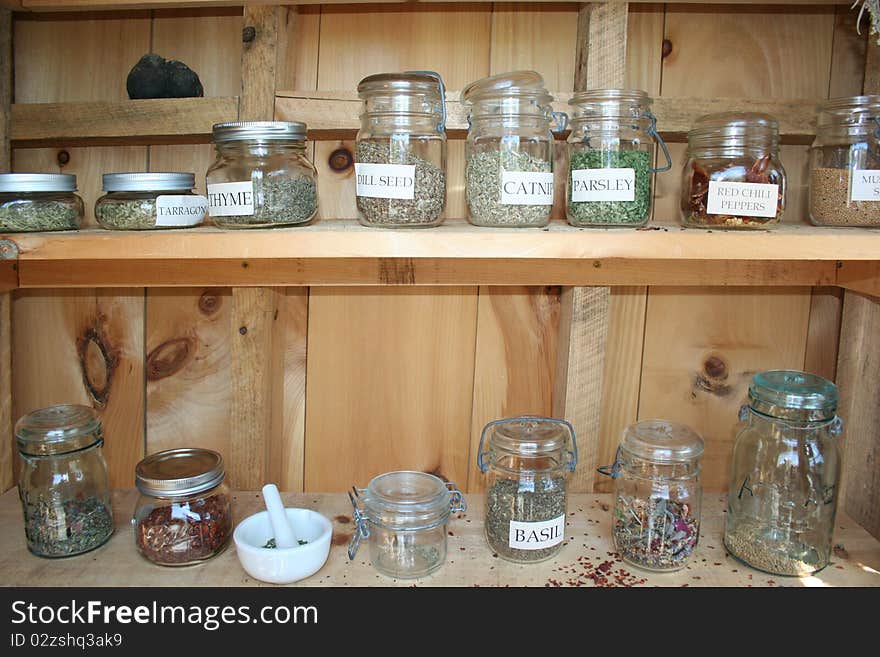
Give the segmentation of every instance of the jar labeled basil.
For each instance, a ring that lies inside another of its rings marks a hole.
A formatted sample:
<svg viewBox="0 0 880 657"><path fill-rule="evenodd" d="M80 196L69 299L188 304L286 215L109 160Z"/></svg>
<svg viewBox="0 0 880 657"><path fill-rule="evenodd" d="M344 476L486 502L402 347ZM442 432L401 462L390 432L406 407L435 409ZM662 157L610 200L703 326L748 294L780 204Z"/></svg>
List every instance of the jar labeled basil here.
<svg viewBox="0 0 880 657"><path fill-rule="evenodd" d="M267 121L226 123L213 125L213 142L218 156L207 172L208 212L216 226L227 228L253 228L300 225L310 222L317 213L317 171L306 155L306 124L299 122L275 122Z"/></svg>
<svg viewBox="0 0 880 657"><path fill-rule="evenodd" d="M554 139L551 130L551 120L555 130L565 131L569 117L563 112L554 113L551 106L552 96L545 90L543 78L536 71L516 71L486 78L470 84L462 92L461 101L469 107L469 131L465 145L466 165L466 192L469 222L478 226L545 226L549 223L554 197Z"/></svg>
<svg viewBox="0 0 880 657"><path fill-rule="evenodd" d="M778 122L772 117L763 114L731 112L704 116L698 119L688 135L687 159L684 166L681 205L684 225L690 227L733 229L768 228L778 224L785 206L786 175L778 154L779 141Z"/></svg>
<svg viewBox="0 0 880 657"><path fill-rule="evenodd" d="M192 192L195 182L194 173L113 173L103 175L103 189L106 193L95 202L95 216L98 223L105 228L115 230L142 230L160 228L192 227L201 224L207 211L207 198Z"/></svg>
<svg viewBox="0 0 880 657"><path fill-rule="evenodd" d="M487 498L485 532L489 547L503 559L523 563L543 561L556 555L562 547L565 536L566 504L566 474L575 470L577 462L577 447L573 427L567 421L541 417L522 416L490 422L483 428L478 453L478 466L486 474Z"/></svg>
<svg viewBox="0 0 880 657"><path fill-rule="evenodd" d="M569 102L573 107L571 131L568 140L569 170L567 189L567 217L570 224L579 227L626 226L644 226L650 218L652 205L652 173L668 171L671 167L671 159L665 144L656 131L656 119L650 111L652 100L643 90L600 89L575 93ZM666 166L652 169L656 141L660 145L666 159Z"/></svg>
<svg viewBox="0 0 880 657"><path fill-rule="evenodd" d="M407 72L370 75L359 82L358 93L363 102L360 130L357 134L355 152L356 196L359 220L363 225L385 227L427 227L440 225L446 200L446 174L445 89L439 74L432 72Z"/></svg>
<svg viewBox="0 0 880 657"><path fill-rule="evenodd" d="M413 471L394 471L375 477L365 489L356 488L349 495L353 508L354 531L348 549L349 559L354 559L362 540L368 541L371 563L380 573L395 578L415 578L427 576L441 567L445 561L447 548L447 524L451 514L464 511L467 507L463 496L454 483L446 482L431 474Z"/></svg>
<svg viewBox="0 0 880 657"><path fill-rule="evenodd" d="M633 424L625 430L613 465L599 468L599 472L614 478L613 538L615 549L625 561L643 569L662 572L678 570L684 567L692 556L699 539L702 491L700 460L704 451L703 439L688 426L664 420L645 420Z"/></svg>
<svg viewBox="0 0 880 657"><path fill-rule="evenodd" d="M816 226L880 226L880 95L831 99L823 102L817 107L817 132L811 149L810 166L810 220Z"/></svg>
<svg viewBox="0 0 880 657"><path fill-rule="evenodd" d="M190 565L210 559L224 550L232 533L233 526L230 491L225 481L225 469L222 456L215 451L199 448L178 448L155 453L140 461L136 467L135 482L140 493L132 520L137 548L144 557L156 564L170 566Z"/></svg>
<svg viewBox="0 0 880 657"><path fill-rule="evenodd" d="M21 458L21 467L18 487L24 516L25 533L28 549L36 555L46 557L65 557L83 553L103 545L112 535L114 528L106 462L102 454L103 436L101 422L93 408L77 405L58 405L35 411L21 418L15 426L16 441Z"/></svg>
<svg viewBox="0 0 880 657"><path fill-rule="evenodd" d="M732 555L750 566L775 575L808 576L825 567L830 559L840 477L840 457L836 441L842 431L842 421L837 415L838 391L833 383L817 375L798 371L781 370L764 372L754 376L749 388L749 403L740 410L741 423L734 447L724 542Z"/></svg>
<svg viewBox="0 0 880 657"><path fill-rule="evenodd" d="M0 175L0 232L26 232L76 230L80 228L84 212L83 202L76 193L76 176L71 174L13 173Z"/></svg>

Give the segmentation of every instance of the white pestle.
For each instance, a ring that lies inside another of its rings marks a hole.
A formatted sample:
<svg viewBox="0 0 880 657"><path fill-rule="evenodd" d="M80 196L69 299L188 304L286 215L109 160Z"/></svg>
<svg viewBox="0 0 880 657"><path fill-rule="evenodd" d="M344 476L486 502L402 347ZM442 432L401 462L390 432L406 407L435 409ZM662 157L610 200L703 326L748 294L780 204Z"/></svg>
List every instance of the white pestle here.
<svg viewBox="0 0 880 657"><path fill-rule="evenodd" d="M273 484L267 484L261 489L272 528L277 548L288 548L300 546L295 531L289 520L277 486Z"/></svg>

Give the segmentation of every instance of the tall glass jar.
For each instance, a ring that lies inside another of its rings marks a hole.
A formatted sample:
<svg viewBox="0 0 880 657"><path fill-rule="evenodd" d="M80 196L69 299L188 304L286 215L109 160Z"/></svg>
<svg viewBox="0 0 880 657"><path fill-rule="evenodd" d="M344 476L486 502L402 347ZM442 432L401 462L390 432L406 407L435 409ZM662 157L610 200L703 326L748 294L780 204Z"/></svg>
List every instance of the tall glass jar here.
<svg viewBox="0 0 880 657"><path fill-rule="evenodd" d="M143 230L157 228L189 227L201 224L207 211L207 199L192 192L195 182L194 173L167 173L151 172L147 173L115 173L103 175L103 189L105 194L95 202L95 218L102 227L113 230Z"/></svg>
<svg viewBox="0 0 880 657"><path fill-rule="evenodd" d="M215 224L224 228L259 228L307 224L317 213L317 171L306 155L306 124L299 122L282 122L260 121L217 124L213 126L213 141L216 151L216 159L207 172L208 211Z"/></svg>
<svg viewBox="0 0 880 657"><path fill-rule="evenodd" d="M880 95L830 99L817 106L817 130L810 154L810 194L809 209L811 223L821 226L880 226Z"/></svg>
<svg viewBox="0 0 880 657"><path fill-rule="evenodd" d="M364 78L358 86L359 97L363 100L363 111L355 149L356 199L360 222L364 225L392 228L399 227L429 227L441 224L446 200L446 131L445 87L439 75L433 72L378 73Z"/></svg>
<svg viewBox="0 0 880 657"><path fill-rule="evenodd" d="M462 91L461 101L469 107L469 129L465 145L466 167L466 193L469 222L478 226L545 226L549 223L554 197L554 141L551 125L552 120L556 131L566 130L568 119L566 113L552 111L552 97L544 88L543 78L535 71L515 71L482 79L469 85Z"/></svg>
<svg viewBox="0 0 880 657"><path fill-rule="evenodd" d="M778 224L785 207L786 174L778 155L779 138L778 123L773 117L764 114L731 112L703 116L696 121L694 127L688 134L687 160L684 164L681 203L683 225L690 227L730 229L756 229L772 227Z"/></svg>
<svg viewBox="0 0 880 657"><path fill-rule="evenodd" d="M195 564L211 558L223 551L229 542L233 527L230 490L225 481L225 469L222 456L215 451L199 448L178 448L152 454L136 464L135 483L140 493L132 519L137 549L145 558L159 565L178 566Z"/></svg>
<svg viewBox="0 0 880 657"><path fill-rule="evenodd" d="M615 548L625 561L646 570L666 572L683 568L693 554L699 540L702 492L700 460L704 451L704 441L694 430L685 425L664 420L644 420L629 426L625 431L613 465L600 468L600 472L614 478L613 537Z"/></svg>
<svg viewBox="0 0 880 657"><path fill-rule="evenodd" d="M652 206L652 173L668 171L671 167L671 160L665 144L656 131L656 119L650 111L652 100L643 90L600 89L575 93L569 102L573 106L568 147L569 171L567 185L567 217L570 224L577 227L644 226L650 218ZM668 161L662 168L652 168L656 140Z"/></svg>
<svg viewBox="0 0 880 657"><path fill-rule="evenodd" d="M83 202L76 193L76 176L71 174L20 173L0 174L0 232L25 232L75 230L80 228L84 212Z"/></svg>
<svg viewBox="0 0 880 657"><path fill-rule="evenodd" d="M453 482L448 483L433 475L414 471L394 471L373 478L365 489L353 488L355 495L348 493L352 504L355 528L348 550L349 559L354 559L362 540L368 541L371 564L382 574L395 578L417 578L429 575L441 567L445 561L447 549L447 524L451 514L467 510L464 498Z"/></svg>
<svg viewBox="0 0 880 657"><path fill-rule="evenodd" d="M842 421L837 417L838 393L834 384L819 376L803 372L783 370L755 374L749 389L749 403L740 410L741 423L734 449L724 541L729 553L754 568L777 575L807 576L825 567L830 557L840 475L840 458L835 440L842 432Z"/></svg>
<svg viewBox="0 0 880 657"><path fill-rule="evenodd" d="M489 422L482 431L478 454L478 467L486 475L487 501L485 531L488 544L497 555L507 560L523 563L543 561L556 555L562 547L565 536L566 502L566 475L575 469L577 462L577 447L573 427L567 421L535 416L521 416Z"/></svg>
<svg viewBox="0 0 880 657"><path fill-rule="evenodd" d="M109 539L114 530L106 462L102 454L103 436L101 422L93 408L76 405L58 405L35 411L21 418L15 426L16 441L21 458L21 467L18 487L23 510L27 547L33 554L45 557L65 557L83 553L102 545Z"/></svg>

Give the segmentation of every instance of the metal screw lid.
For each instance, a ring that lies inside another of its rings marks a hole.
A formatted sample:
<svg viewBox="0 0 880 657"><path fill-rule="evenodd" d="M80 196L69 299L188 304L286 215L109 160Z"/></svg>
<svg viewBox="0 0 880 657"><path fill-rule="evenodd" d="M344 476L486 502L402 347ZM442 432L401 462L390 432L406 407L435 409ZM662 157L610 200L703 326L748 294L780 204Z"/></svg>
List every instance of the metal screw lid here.
<svg viewBox="0 0 880 657"><path fill-rule="evenodd" d="M222 456L216 451L200 448L177 448L156 453L146 457L137 464L135 482L139 491L145 495L165 498L184 497L209 490L220 484L225 478L225 470Z"/></svg>
<svg viewBox="0 0 880 657"><path fill-rule="evenodd" d="M194 173L150 172L146 173L138 172L130 172L126 173L111 173L102 175L103 185L103 190L107 192L124 191L191 191L195 185Z"/></svg>
<svg viewBox="0 0 880 657"><path fill-rule="evenodd" d="M8 174L0 174L0 192L76 192L76 176L72 174L21 173L12 173Z"/></svg>
<svg viewBox="0 0 880 657"><path fill-rule="evenodd" d="M696 431L684 424L658 419L639 421L625 429L620 447L625 452L637 458L657 463L686 463L700 458L704 451L704 441Z"/></svg>
<svg viewBox="0 0 880 657"><path fill-rule="evenodd" d="M279 121L251 121L247 122L230 122L213 125L213 143L222 143L238 141L305 141L307 134L307 127L305 123L296 121L283 122Z"/></svg>
<svg viewBox="0 0 880 657"><path fill-rule="evenodd" d="M835 418L839 400L838 390L834 383L818 375L795 370L773 370L755 374L749 387L749 406L756 412L775 418L799 421L826 421Z"/></svg>
<svg viewBox="0 0 880 657"><path fill-rule="evenodd" d="M31 412L18 420L15 427L16 441L21 454L32 456L44 456L62 454L79 450L102 442L103 438L101 421L94 409L81 405L56 405Z"/></svg>

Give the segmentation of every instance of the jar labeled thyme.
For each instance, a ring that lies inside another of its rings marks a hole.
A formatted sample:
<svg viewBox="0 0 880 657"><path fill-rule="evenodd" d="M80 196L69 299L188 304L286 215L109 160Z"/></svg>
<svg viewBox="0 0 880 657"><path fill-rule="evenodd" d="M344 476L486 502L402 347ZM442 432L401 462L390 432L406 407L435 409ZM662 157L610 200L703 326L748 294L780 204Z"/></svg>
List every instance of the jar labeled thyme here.
<svg viewBox="0 0 880 657"><path fill-rule="evenodd" d="M462 92L461 101L469 106L469 131L465 145L466 161L466 192L469 222L478 226L545 226L549 223L554 194L553 156L554 140L551 130L551 119L555 122L554 130L565 131L569 119L565 113L552 111L552 96L545 90L543 78L536 71L516 71L486 78L470 84Z"/></svg>
<svg viewBox="0 0 880 657"><path fill-rule="evenodd" d="M98 223L105 228L115 230L143 230L157 228L191 227L201 224L207 211L207 198L192 192L195 182L194 173L114 173L103 175L103 189L106 193L95 202L95 216Z"/></svg>
<svg viewBox="0 0 880 657"><path fill-rule="evenodd" d="M83 202L76 193L76 175L70 174L19 173L0 174L0 232L26 232L75 230L80 228L84 212Z"/></svg>
<svg viewBox="0 0 880 657"><path fill-rule="evenodd" d="M216 226L227 228L254 228L298 225L307 224L317 213L317 171L306 155L306 124L299 122L267 122L241 122L217 124L213 128L213 142L218 156L207 172L208 212Z"/></svg>
<svg viewBox="0 0 880 657"><path fill-rule="evenodd" d="M579 227L626 226L644 226L650 218L652 205L652 173L668 171L671 167L671 159L665 144L656 130L656 118L649 110L652 100L643 90L601 89L576 93L569 102L573 106L572 127L568 141L569 169L567 193L567 217L570 224ZM656 141L660 145L666 159L666 166L652 169Z"/></svg>
<svg viewBox="0 0 880 657"><path fill-rule="evenodd" d="M446 174L445 89L439 74L432 72L407 72L370 75L358 84L359 97L364 101L360 129L357 135L355 151L356 197L360 223L367 226L393 227L429 227L441 224L446 200Z"/></svg>

